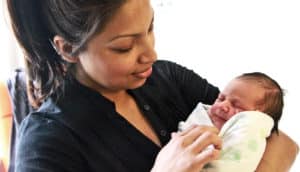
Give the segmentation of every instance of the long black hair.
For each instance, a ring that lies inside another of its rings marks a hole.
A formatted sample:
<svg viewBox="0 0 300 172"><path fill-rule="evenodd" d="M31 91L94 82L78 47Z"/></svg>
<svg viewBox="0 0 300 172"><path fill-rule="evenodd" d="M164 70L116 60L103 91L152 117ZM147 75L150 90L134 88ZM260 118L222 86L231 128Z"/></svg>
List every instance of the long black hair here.
<svg viewBox="0 0 300 172"><path fill-rule="evenodd" d="M33 106L37 107L48 97L54 95L55 92L60 92L66 78L72 74L72 65L63 60L53 45L53 38L57 35L62 37L66 42L72 46L71 54L75 55L84 50L87 43L95 34L101 32L106 24L126 0L6 0L11 23L14 34L22 49L24 54L28 82L27 85L29 97Z"/></svg>

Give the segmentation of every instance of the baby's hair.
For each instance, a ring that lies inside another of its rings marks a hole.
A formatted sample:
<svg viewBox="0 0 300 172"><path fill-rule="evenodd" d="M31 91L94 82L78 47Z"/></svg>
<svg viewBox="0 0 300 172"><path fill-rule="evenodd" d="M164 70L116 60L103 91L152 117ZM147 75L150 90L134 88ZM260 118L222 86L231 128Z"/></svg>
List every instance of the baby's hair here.
<svg viewBox="0 0 300 172"><path fill-rule="evenodd" d="M236 78L236 79L243 80L252 81L260 86L265 89L265 94L263 100L259 102L258 103L259 106L262 106L263 112L269 115L273 118L274 122L274 127L272 128L272 132L274 132L278 133L278 125L280 118L281 118L284 104L284 100L283 95L284 97L284 92L283 90L277 82L269 76L263 73L259 72L253 72L251 73L245 73L237 77Z"/></svg>

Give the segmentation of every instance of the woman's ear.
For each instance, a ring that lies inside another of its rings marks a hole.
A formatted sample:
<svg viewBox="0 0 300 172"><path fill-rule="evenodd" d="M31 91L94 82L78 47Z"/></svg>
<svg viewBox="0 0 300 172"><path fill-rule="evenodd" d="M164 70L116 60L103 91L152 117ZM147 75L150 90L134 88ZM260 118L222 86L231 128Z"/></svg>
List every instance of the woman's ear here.
<svg viewBox="0 0 300 172"><path fill-rule="evenodd" d="M78 58L77 56L73 56L72 53L73 46L69 43L63 38L60 36L56 35L53 39L53 45L57 53L66 61L70 63L76 63L78 62Z"/></svg>

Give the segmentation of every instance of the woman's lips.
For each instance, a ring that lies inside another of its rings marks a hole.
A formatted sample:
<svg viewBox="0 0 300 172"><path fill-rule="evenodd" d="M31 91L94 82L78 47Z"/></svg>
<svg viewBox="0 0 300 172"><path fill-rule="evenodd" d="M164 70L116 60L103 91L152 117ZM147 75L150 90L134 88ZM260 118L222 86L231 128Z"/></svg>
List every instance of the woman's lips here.
<svg viewBox="0 0 300 172"><path fill-rule="evenodd" d="M134 74L135 77L142 78L142 79L147 78L151 75L152 71L152 67L151 67L146 70L141 72L135 73Z"/></svg>

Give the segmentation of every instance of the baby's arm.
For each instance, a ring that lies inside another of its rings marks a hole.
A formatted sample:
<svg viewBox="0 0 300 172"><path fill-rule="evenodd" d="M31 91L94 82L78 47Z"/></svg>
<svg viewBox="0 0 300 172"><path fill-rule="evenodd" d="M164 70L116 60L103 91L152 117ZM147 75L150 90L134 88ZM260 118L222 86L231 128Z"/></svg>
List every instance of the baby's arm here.
<svg viewBox="0 0 300 172"><path fill-rule="evenodd" d="M255 171L262 157L265 150L266 143L266 139L270 134L270 132L273 126L273 122L272 118L265 114L257 111L246 111L235 115L229 120L225 124L222 128L220 134L223 140L223 144L220 158L218 160L214 161L207 166L203 171L211 172L215 171L220 172L236 171L251 172Z"/></svg>

